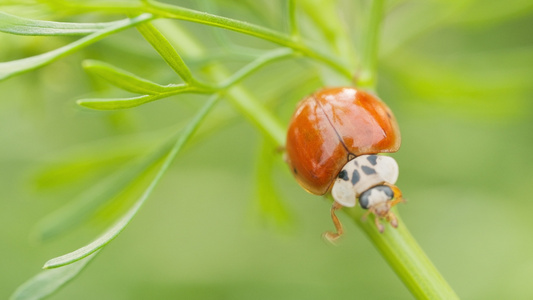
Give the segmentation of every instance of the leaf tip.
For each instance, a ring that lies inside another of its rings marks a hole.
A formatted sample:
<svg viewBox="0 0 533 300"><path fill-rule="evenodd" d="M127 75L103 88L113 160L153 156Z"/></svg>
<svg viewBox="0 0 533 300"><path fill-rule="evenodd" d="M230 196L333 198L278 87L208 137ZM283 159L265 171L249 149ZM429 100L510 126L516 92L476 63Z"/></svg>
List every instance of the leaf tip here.
<svg viewBox="0 0 533 300"><path fill-rule="evenodd" d="M68 265L69 265L79 260L80 258L76 260L65 260L66 256L66 255L61 256L57 257L47 260L42 267L42 269L48 270L50 269L54 269Z"/></svg>
<svg viewBox="0 0 533 300"><path fill-rule="evenodd" d="M42 267L43 270L51 269L53 268L52 264L51 266L49 262L51 261L47 261Z"/></svg>
<svg viewBox="0 0 533 300"><path fill-rule="evenodd" d="M106 108L105 105L98 105L103 102L99 99L79 99L75 101L76 105L83 108L93 110L108 110L111 108Z"/></svg>
<svg viewBox="0 0 533 300"><path fill-rule="evenodd" d="M90 104L90 101L87 101L87 99L79 99L75 101L75 102L78 107L84 108L93 109Z"/></svg>

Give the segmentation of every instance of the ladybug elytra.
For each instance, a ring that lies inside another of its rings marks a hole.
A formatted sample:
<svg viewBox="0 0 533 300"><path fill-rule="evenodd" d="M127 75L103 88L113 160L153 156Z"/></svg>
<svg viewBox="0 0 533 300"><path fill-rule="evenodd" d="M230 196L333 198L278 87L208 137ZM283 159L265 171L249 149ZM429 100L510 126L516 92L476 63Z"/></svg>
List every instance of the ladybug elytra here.
<svg viewBox="0 0 533 300"><path fill-rule="evenodd" d="M397 220L390 208L403 200L400 190L394 185L398 177L398 166L394 158L375 154L395 152L399 149L401 141L398 125L390 109L374 95L351 87L336 87L323 89L302 100L299 104L290 122L286 142L287 161L295 177L301 186L312 194L323 195L330 192L334 200L331 213L337 232L327 232L325 236L330 241L337 239L342 233L342 227L334 212L341 207L354 207L358 201L362 208L375 215L375 223L381 233L385 229L379 220L383 218L390 222L393 227L397 227Z"/></svg>

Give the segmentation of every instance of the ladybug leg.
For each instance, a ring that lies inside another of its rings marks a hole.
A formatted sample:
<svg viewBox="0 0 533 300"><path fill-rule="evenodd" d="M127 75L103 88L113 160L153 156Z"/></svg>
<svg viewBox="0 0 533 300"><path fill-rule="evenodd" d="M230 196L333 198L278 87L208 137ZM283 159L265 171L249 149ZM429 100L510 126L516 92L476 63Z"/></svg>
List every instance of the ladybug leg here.
<svg viewBox="0 0 533 300"><path fill-rule="evenodd" d="M399 227L398 226L398 221L394 213L390 212L389 213L386 218L387 221L395 228Z"/></svg>
<svg viewBox="0 0 533 300"><path fill-rule="evenodd" d="M384 232L384 228L383 224L381 224L380 220L382 217L381 218L377 212L376 213L375 207L370 207L366 213L362 216L362 220L363 222L366 221L369 215L372 214L374 215L374 222L380 233L382 233ZM392 212L389 212L387 215L386 219L388 222L389 218L389 214L390 216L392 214L392 219L396 220L396 218L392 213ZM395 227L397 227L397 220L396 222L396 226L392 225Z"/></svg>
<svg viewBox="0 0 533 300"><path fill-rule="evenodd" d="M388 185L393 190L394 194L394 198L388 203L389 207L389 209L396 205L400 203L405 203L406 201L402 196L402 194L398 187L394 185L390 184L385 184ZM395 228L397 228L398 224L398 222L397 218L393 212L389 211L385 217L388 222Z"/></svg>
<svg viewBox="0 0 533 300"><path fill-rule="evenodd" d="M380 221L380 216L379 218L376 214L374 220L376 226L381 234L382 233L383 233L385 228L384 227L382 223Z"/></svg>
<svg viewBox="0 0 533 300"><path fill-rule="evenodd" d="M364 222L365 222L370 214L374 214L374 222L380 233L383 233L384 231L384 226L381 224L380 219L374 208L375 207L370 207L366 213L362 216L361 220Z"/></svg>
<svg viewBox="0 0 533 300"><path fill-rule="evenodd" d="M394 228L397 228L398 226L398 221L396 216L395 215L392 211L389 211L385 218ZM405 200L401 198L399 199L395 199L390 203L390 207L392 207L398 203L403 202L405 202Z"/></svg>
<svg viewBox="0 0 533 300"><path fill-rule="evenodd" d="M367 211L361 218L361 219L364 223L366 221L368 217L372 212L371 210L367 210Z"/></svg>
<svg viewBox="0 0 533 300"><path fill-rule="evenodd" d="M331 217L333 221L336 231L337 232L329 232L329 231L324 233L323 237L330 242L333 243L343 234L343 227L335 213L335 211L343 207L342 206L342 205L336 202L333 202L333 204L331 208Z"/></svg>

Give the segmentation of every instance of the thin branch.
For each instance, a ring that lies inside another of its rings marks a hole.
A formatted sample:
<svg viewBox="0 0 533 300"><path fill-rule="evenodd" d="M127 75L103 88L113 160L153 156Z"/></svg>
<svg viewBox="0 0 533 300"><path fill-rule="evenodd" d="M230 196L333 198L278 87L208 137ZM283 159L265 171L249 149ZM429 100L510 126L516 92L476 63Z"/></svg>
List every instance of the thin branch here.
<svg viewBox="0 0 533 300"><path fill-rule="evenodd" d="M376 85L376 74L378 50L379 36L383 16L384 0L373 0L370 9L370 17L365 35L363 40L363 44L360 65L355 78L356 86L368 89L374 90Z"/></svg>
<svg viewBox="0 0 533 300"><path fill-rule="evenodd" d="M287 3L288 19L290 35L293 39L298 40L300 37L300 33L298 23L297 21L296 10L295 0L288 0Z"/></svg>

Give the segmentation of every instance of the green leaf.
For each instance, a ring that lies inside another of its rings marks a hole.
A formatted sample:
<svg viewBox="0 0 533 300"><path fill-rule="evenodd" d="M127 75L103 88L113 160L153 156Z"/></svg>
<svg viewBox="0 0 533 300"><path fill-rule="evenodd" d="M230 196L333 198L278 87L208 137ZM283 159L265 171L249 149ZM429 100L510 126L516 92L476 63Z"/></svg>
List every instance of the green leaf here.
<svg viewBox="0 0 533 300"><path fill-rule="evenodd" d="M175 49L170 43L153 25L148 23L144 23L137 27L138 30L143 36L154 48L160 55L174 70L184 81L188 83L192 83L196 82L191 72L181 57Z"/></svg>
<svg viewBox="0 0 533 300"><path fill-rule="evenodd" d="M42 271L17 288L17 289L10 298L10 300L32 300L41 299L51 294L67 283L72 279L95 257L98 252L94 252L93 254L77 262L64 267L55 269Z"/></svg>
<svg viewBox="0 0 533 300"><path fill-rule="evenodd" d="M100 99L96 98L92 99L83 99L77 100L77 104L84 107L93 109L98 110L114 110L132 108L147 103L151 102L163 97L162 95L144 95L140 96L127 98L114 98Z"/></svg>
<svg viewBox="0 0 533 300"><path fill-rule="evenodd" d="M163 93L125 98L100 98L80 99L75 102L82 107L98 110L114 110L132 108L138 106L160 99L179 94L191 92L196 93L208 93L209 91L201 88L189 86L185 84L176 85L168 86L167 91Z"/></svg>
<svg viewBox="0 0 533 300"><path fill-rule="evenodd" d="M54 258L45 263L44 268L57 268L77 261L93 253L106 245L120 234L134 217L145 202L161 178L172 162L174 158L184 145L189 139L201 123L207 114L217 101L220 96L214 95L202 108L184 130L177 138L175 144L166 157L163 163L153 179L133 207L130 208L127 213L102 235L98 238L89 244L65 255Z"/></svg>
<svg viewBox="0 0 533 300"><path fill-rule="evenodd" d="M111 98L101 99L97 98L91 99L81 99L76 101L77 104L83 107L98 110L115 110L131 108L142 105L156 100L165 97L170 96L170 94L161 94L157 95L144 95L135 97L125 98Z"/></svg>
<svg viewBox="0 0 533 300"><path fill-rule="evenodd" d="M75 262L93 253L103 247L120 234L125 228L136 214L148 196L151 192L151 189L147 189L143 195L129 211L117 222L102 235L91 243L72 252L52 259L46 262L43 268L48 269L61 267Z"/></svg>
<svg viewBox="0 0 533 300"><path fill-rule="evenodd" d="M67 45L51 51L38 55L17 60L0 63L0 80L4 80L13 76L32 70L36 69L52 62L62 57L70 54L107 36L146 21L154 19L154 17L150 14L143 14L139 16L131 19L122 20L113 23L114 25L91 34Z"/></svg>
<svg viewBox="0 0 533 300"><path fill-rule="evenodd" d="M86 71L99 76L114 85L127 91L140 94L146 94L148 95L162 93L175 88L175 85L167 86L161 85L140 77L109 64L94 60L85 60L82 65Z"/></svg>
<svg viewBox="0 0 533 300"><path fill-rule="evenodd" d="M0 12L0 32L2 32L19 35L42 36L54 36L77 35L87 35L119 24L121 21L102 23L77 23L57 22L34 20L16 16L2 12Z"/></svg>

